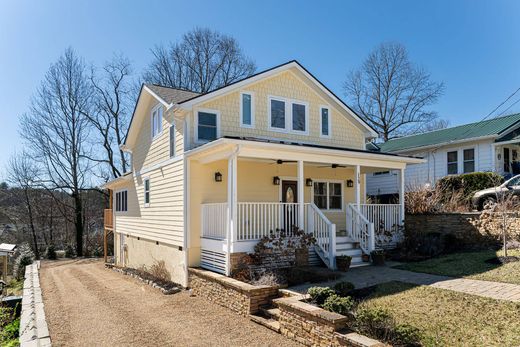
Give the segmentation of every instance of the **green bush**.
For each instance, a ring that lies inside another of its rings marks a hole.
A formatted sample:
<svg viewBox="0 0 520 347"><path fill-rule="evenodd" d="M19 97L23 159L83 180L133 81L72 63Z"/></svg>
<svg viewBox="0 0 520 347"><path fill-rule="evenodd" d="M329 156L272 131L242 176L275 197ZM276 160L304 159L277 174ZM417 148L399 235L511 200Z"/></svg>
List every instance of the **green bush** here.
<svg viewBox="0 0 520 347"><path fill-rule="evenodd" d="M323 304L322 307L327 310L333 312L340 314L345 315L351 310L354 305L354 301L349 297L342 297L336 294L333 294L328 297Z"/></svg>
<svg viewBox="0 0 520 347"><path fill-rule="evenodd" d="M328 287L310 287L307 292L310 296L312 301L321 306L325 301L330 296L335 294L334 290Z"/></svg>
<svg viewBox="0 0 520 347"><path fill-rule="evenodd" d="M55 251L55 246L51 244L51 245L48 246L45 253L45 258L50 260L54 260L57 259L56 250Z"/></svg>
<svg viewBox="0 0 520 347"><path fill-rule="evenodd" d="M446 176L438 181L436 187L442 191L445 199L448 199L456 191L461 191L464 199L470 199L474 192L496 186L504 182L503 176L493 172L476 172L457 175L452 175Z"/></svg>
<svg viewBox="0 0 520 347"><path fill-rule="evenodd" d="M341 282L339 282L334 285L334 289L336 293L337 294L341 296L348 296L350 293L355 287L351 282L343 281Z"/></svg>
<svg viewBox="0 0 520 347"><path fill-rule="evenodd" d="M414 345L418 345L421 339L422 335L419 329L408 324L401 323L403 324L398 324L394 327L393 332L392 342L396 345L403 345L407 346Z"/></svg>

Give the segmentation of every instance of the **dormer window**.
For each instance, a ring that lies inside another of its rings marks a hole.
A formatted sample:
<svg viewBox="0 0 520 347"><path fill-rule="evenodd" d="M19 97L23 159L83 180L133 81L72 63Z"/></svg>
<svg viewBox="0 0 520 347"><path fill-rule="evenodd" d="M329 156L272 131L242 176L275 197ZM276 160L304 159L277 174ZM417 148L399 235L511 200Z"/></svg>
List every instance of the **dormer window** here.
<svg viewBox="0 0 520 347"><path fill-rule="evenodd" d="M219 112L214 110L200 109L196 113L196 118L195 137L196 141L200 143L204 143L209 142L215 140L219 137L219 125L220 121Z"/></svg>
<svg viewBox="0 0 520 347"><path fill-rule="evenodd" d="M162 105L159 105L152 109L151 116L151 127L152 131L151 133L152 139L156 138L162 131Z"/></svg>

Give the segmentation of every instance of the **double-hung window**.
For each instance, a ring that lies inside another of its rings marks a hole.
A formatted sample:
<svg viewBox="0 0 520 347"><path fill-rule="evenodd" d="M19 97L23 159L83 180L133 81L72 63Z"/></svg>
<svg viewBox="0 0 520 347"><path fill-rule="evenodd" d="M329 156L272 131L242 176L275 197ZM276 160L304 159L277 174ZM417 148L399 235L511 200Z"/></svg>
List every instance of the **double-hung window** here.
<svg viewBox="0 0 520 347"><path fill-rule="evenodd" d="M124 190L116 192L116 212L126 212L127 210L127 203L128 205L127 198L127 190Z"/></svg>
<svg viewBox="0 0 520 347"><path fill-rule="evenodd" d="M458 172L458 151L449 151L451 152L447 152L447 173L450 174L457 174Z"/></svg>
<svg viewBox="0 0 520 347"><path fill-rule="evenodd" d="M476 149L473 148L469 149L464 149L463 152L463 172L466 173L470 173L475 171L475 150Z"/></svg>
<svg viewBox="0 0 520 347"><path fill-rule="evenodd" d="M269 109L269 126L270 130L298 133L308 133L308 103L292 100L288 100L281 98L273 97L269 97L268 107Z"/></svg>
<svg viewBox="0 0 520 347"><path fill-rule="evenodd" d="M323 210L342 210L343 206L343 190L342 183L338 182L314 181L313 184L313 200L315 205L319 208Z"/></svg>
<svg viewBox="0 0 520 347"><path fill-rule="evenodd" d="M205 110L200 110L197 112L196 137L196 142L209 142L217 139L218 137L219 117L219 113L215 111Z"/></svg>
<svg viewBox="0 0 520 347"><path fill-rule="evenodd" d="M320 107L320 133L322 137L330 137L331 120L330 115L330 109L327 107Z"/></svg>
<svg viewBox="0 0 520 347"><path fill-rule="evenodd" d="M150 202L150 180L149 178L145 178L143 184L144 182L144 206L147 207L149 206Z"/></svg>
<svg viewBox="0 0 520 347"><path fill-rule="evenodd" d="M169 153L170 157L174 157L175 155L175 145L176 140L175 131L175 127L174 123L172 123L169 129Z"/></svg>
<svg viewBox="0 0 520 347"><path fill-rule="evenodd" d="M247 127L251 128L254 127L254 101L253 94L249 92L240 92L240 125L243 127Z"/></svg>
<svg viewBox="0 0 520 347"><path fill-rule="evenodd" d="M152 133L151 131L152 139L153 139L157 137L162 131L162 105L158 105L152 110L151 117L151 125Z"/></svg>

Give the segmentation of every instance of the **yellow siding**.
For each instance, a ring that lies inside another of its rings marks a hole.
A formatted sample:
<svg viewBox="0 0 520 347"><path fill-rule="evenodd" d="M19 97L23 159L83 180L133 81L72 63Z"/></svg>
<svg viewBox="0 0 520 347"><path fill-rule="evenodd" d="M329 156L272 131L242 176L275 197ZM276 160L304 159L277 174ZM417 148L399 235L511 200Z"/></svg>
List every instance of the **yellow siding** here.
<svg viewBox="0 0 520 347"><path fill-rule="evenodd" d="M360 149L364 147L364 133L342 114L325 101L316 90L303 82L290 71L286 71L275 76L244 87L243 89L211 100L197 106L193 109L202 108L212 109L220 111L221 127L221 136L243 136L284 139L317 144L337 146ZM268 96L275 96L302 101L309 103L309 135L299 135L268 130ZM240 91L252 92L254 96L255 125L253 129L240 127ZM329 106L331 114L331 138L320 137L320 115L319 110L321 106ZM193 117L190 135L191 142L194 146L194 128L195 122Z"/></svg>

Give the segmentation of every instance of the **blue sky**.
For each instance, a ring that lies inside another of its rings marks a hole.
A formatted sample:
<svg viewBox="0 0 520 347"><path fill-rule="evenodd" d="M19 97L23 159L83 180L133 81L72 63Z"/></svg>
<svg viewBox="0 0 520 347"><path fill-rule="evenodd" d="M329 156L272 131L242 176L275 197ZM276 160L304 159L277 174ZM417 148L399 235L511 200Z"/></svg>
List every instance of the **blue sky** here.
<svg viewBox="0 0 520 347"><path fill-rule="evenodd" d="M132 60L136 71L140 72L151 58L150 48L157 44L177 40L185 32L196 26L205 26L236 37L247 54L255 59L260 70L293 59L297 59L338 95L343 96L342 87L347 71L359 66L368 53L381 42L396 41L403 43L408 49L412 60L429 70L433 79L445 82L445 94L434 107L441 117L449 120L454 125L481 119L520 85L520 1L396 1L188 1L111 1L107 0L71 1L46 1L0 0L0 173L11 152L22 147L18 134L18 117L27 110L30 98L51 63L56 60L66 47L71 46L90 63L101 64L115 52L122 52ZM520 111L518 106L510 111Z"/></svg>

